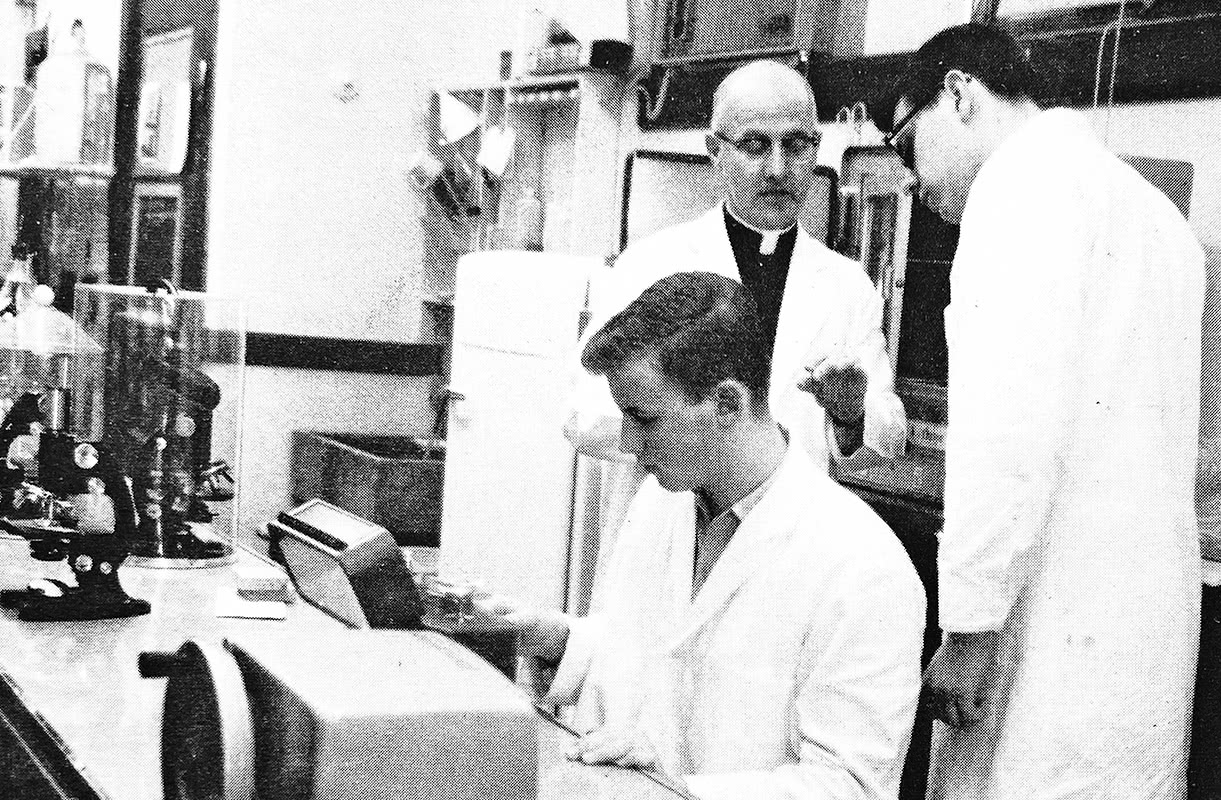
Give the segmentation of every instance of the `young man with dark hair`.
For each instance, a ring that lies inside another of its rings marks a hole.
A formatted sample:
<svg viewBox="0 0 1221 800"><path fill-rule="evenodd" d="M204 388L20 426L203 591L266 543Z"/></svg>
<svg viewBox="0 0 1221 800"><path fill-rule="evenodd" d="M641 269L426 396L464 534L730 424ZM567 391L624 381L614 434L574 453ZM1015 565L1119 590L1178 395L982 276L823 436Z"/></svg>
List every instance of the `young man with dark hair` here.
<svg viewBox="0 0 1221 800"><path fill-rule="evenodd" d="M539 687L547 704L576 704L575 723L584 732L573 758L656 769L684 779L700 798L895 798L919 692L925 599L919 579L894 535L866 504L830 479L772 418L767 397L769 358L754 303L740 284L718 274L676 273L654 284L588 340L582 363L604 377L622 414L622 443L649 475L629 510L589 616L581 618L529 610L503 599L488 603L518 625L523 656L557 666L551 685Z"/></svg>
<svg viewBox="0 0 1221 800"><path fill-rule="evenodd" d="M917 51L897 89L896 122L888 139L918 178L920 199L962 230L951 273L952 305L945 311L949 366L944 530L939 545L939 615L946 639L927 670L926 683L937 713L947 726L935 731L930 796L952 798L1181 798L1199 623L1200 563L1194 504L1204 278L1202 253L1182 215L1166 197L1101 145L1080 113L1038 107L1039 81L1023 49L1004 32L969 24L938 33Z"/></svg>

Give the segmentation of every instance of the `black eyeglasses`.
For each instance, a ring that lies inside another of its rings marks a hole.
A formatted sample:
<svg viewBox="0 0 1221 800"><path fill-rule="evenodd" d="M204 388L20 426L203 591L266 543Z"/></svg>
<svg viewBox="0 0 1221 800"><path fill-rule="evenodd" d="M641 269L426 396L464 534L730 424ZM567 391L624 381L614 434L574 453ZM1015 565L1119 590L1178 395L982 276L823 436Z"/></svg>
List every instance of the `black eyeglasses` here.
<svg viewBox="0 0 1221 800"><path fill-rule="evenodd" d="M814 157L821 137L801 132L795 132L782 137L779 141L780 148L788 159L802 161ZM765 157L771 152L774 143L771 137L760 134L751 134L736 140L715 132L714 136L730 145L750 159L760 159Z"/></svg>
<svg viewBox="0 0 1221 800"><path fill-rule="evenodd" d="M914 105L902 119L883 137L883 144L897 154L906 168L914 174L914 151L911 137L903 137L904 130L910 126L915 117L936 101L940 96L940 90L921 103Z"/></svg>

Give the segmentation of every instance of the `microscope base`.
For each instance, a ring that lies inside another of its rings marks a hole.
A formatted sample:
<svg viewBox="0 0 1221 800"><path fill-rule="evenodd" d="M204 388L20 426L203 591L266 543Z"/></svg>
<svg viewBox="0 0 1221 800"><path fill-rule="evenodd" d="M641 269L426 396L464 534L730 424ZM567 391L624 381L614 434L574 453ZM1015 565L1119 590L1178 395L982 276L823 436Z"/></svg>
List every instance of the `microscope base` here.
<svg viewBox="0 0 1221 800"><path fill-rule="evenodd" d="M155 536L138 536L131 542L129 552L130 564L148 567L173 567L182 568L216 566L234 561L233 548L229 543L209 536L201 536L188 528L167 534L161 532Z"/></svg>
<svg viewBox="0 0 1221 800"><path fill-rule="evenodd" d="M19 619L33 621L53 621L121 618L149 614L151 606L147 601L126 596L118 598L106 596L100 597L96 594L76 588L70 588L61 597L51 597L32 590L6 590L0 593L0 606L17 609Z"/></svg>

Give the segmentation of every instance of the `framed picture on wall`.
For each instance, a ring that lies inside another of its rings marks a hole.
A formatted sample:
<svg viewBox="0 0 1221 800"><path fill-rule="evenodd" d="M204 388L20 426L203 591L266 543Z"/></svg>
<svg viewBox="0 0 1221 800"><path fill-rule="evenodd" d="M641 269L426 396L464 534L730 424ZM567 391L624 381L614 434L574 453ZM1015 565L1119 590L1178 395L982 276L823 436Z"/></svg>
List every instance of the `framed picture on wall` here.
<svg viewBox="0 0 1221 800"><path fill-rule="evenodd" d="M188 141L191 107L191 95L193 30L188 27L166 33L144 36L142 44L142 77L137 125L137 156L139 166L143 171L176 174L183 170Z"/></svg>
<svg viewBox="0 0 1221 800"><path fill-rule="evenodd" d="M182 231L182 187L176 182L155 183L143 183L136 186L133 207L131 246L127 279L129 284L144 286L156 284L163 280L170 280L176 287L181 283Z"/></svg>

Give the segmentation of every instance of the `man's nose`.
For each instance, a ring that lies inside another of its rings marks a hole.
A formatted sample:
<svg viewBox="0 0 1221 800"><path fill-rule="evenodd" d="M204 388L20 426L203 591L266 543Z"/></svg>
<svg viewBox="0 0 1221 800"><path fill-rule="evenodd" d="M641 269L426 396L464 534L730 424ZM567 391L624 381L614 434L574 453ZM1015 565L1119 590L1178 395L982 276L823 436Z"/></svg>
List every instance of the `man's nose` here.
<svg viewBox="0 0 1221 800"><path fill-rule="evenodd" d="M629 417L624 416L621 427L621 439L620 448L625 454L634 455L640 455L643 449L643 439L639 424L634 421Z"/></svg>
<svg viewBox="0 0 1221 800"><path fill-rule="evenodd" d="M783 145L779 142L774 142L766 157L766 168L769 175L782 175L788 170L788 159Z"/></svg>

